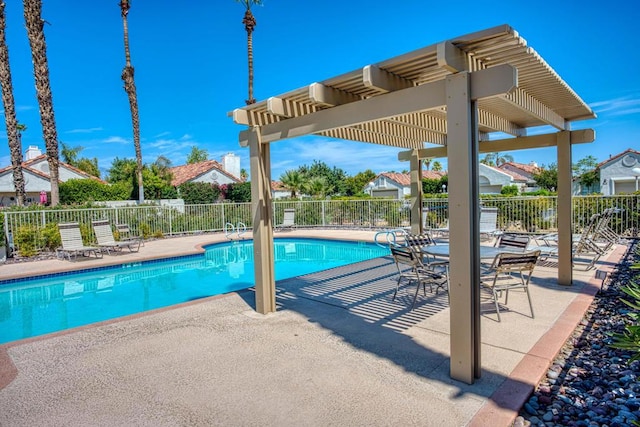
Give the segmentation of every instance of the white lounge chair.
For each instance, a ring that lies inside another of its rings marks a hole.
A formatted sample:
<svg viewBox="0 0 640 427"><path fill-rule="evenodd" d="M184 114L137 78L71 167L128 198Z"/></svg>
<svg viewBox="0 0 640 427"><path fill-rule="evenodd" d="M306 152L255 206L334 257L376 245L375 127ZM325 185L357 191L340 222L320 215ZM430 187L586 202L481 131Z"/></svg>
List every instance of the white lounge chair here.
<svg viewBox="0 0 640 427"><path fill-rule="evenodd" d="M275 227L276 230L280 230L286 228L291 229L295 227L296 226L295 221L295 209L284 209L284 211L283 222Z"/></svg>
<svg viewBox="0 0 640 427"><path fill-rule="evenodd" d="M124 248L128 248L132 252L138 252L140 245L140 241L117 241L115 240L111 226L108 220L94 220L92 223L98 246L105 249L109 255L112 249L115 252L120 251Z"/></svg>
<svg viewBox="0 0 640 427"><path fill-rule="evenodd" d="M59 223L58 226L62 244L61 248L57 249L57 255L63 259L66 257L70 262L72 255L75 260L78 254L89 257L92 253L97 258L102 256L100 248L92 246L85 246L82 239L79 223L75 222L76 223Z"/></svg>

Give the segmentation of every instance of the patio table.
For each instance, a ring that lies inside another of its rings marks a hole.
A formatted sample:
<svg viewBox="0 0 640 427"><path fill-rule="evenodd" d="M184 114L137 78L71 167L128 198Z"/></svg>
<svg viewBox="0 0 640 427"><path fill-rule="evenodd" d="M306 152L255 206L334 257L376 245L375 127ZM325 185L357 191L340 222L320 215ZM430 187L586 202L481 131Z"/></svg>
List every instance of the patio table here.
<svg viewBox="0 0 640 427"><path fill-rule="evenodd" d="M519 248L487 246L486 245L480 245L480 259L489 259L493 260L499 253L513 253L517 254L525 252ZM448 244L443 244L427 245L422 247L421 250L425 254L437 257L450 257L450 245Z"/></svg>

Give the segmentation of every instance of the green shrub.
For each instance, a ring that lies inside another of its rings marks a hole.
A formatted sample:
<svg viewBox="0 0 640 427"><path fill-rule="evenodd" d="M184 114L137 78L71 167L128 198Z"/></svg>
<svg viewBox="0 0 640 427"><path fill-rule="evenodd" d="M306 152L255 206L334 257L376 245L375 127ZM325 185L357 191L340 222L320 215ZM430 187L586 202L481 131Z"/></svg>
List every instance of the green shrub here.
<svg viewBox="0 0 640 427"><path fill-rule="evenodd" d="M65 182L60 183L59 190L61 204L70 205L75 204L79 204L96 201L121 200L127 200L131 197L131 183L121 182L111 185L92 179L71 179Z"/></svg>
<svg viewBox="0 0 640 427"><path fill-rule="evenodd" d="M48 223L44 228L40 230L41 240L43 247L49 250L54 251L62 245L60 234L56 223Z"/></svg>
<svg viewBox="0 0 640 427"><path fill-rule="evenodd" d="M631 361L640 359L640 285L636 282L632 282L626 286L620 289L631 298L629 299L622 299L623 302L634 310L627 315L632 319L633 323L625 326L625 332L622 333L612 334L613 342L610 347L629 351L633 353ZM640 269L640 262L630 267L633 269Z"/></svg>
<svg viewBox="0 0 640 427"><path fill-rule="evenodd" d="M15 231L14 237L14 242L18 250L19 255L25 257L30 257L38 254L38 248L42 246L40 233L38 227L34 225L29 224L21 226Z"/></svg>

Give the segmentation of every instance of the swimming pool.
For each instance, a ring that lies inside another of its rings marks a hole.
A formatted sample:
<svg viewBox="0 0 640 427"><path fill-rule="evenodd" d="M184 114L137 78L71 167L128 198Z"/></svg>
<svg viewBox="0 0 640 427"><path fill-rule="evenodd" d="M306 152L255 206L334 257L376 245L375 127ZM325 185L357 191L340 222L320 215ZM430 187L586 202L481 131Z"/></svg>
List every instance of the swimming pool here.
<svg viewBox="0 0 640 427"><path fill-rule="evenodd" d="M52 275L46 278L6 281L0 281L0 343L41 335L203 298L248 288L254 285L253 258L253 241L237 241L207 246L204 254L162 260L124 264L120 266L98 268L87 271ZM309 239L275 239L274 244L275 266L275 278L279 280L332 268L389 254L388 249L370 243Z"/></svg>

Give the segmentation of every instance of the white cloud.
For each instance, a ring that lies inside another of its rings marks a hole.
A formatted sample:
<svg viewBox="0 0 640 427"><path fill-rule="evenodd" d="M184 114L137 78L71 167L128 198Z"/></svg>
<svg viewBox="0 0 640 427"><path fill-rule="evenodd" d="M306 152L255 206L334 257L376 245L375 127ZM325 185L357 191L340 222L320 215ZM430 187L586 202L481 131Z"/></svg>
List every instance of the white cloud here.
<svg viewBox="0 0 640 427"><path fill-rule="evenodd" d="M101 131L104 129L101 127L96 127L94 128L78 129L74 129L67 131L65 131L65 133L70 134L86 134Z"/></svg>
<svg viewBox="0 0 640 427"><path fill-rule="evenodd" d="M640 113L640 98L633 96L627 96L591 103L590 106L598 115L603 114L617 116L636 114Z"/></svg>
<svg viewBox="0 0 640 427"><path fill-rule="evenodd" d="M103 143L107 143L111 144L115 143L116 144L129 144L132 142L131 141L122 137L118 136L110 136L102 141Z"/></svg>

